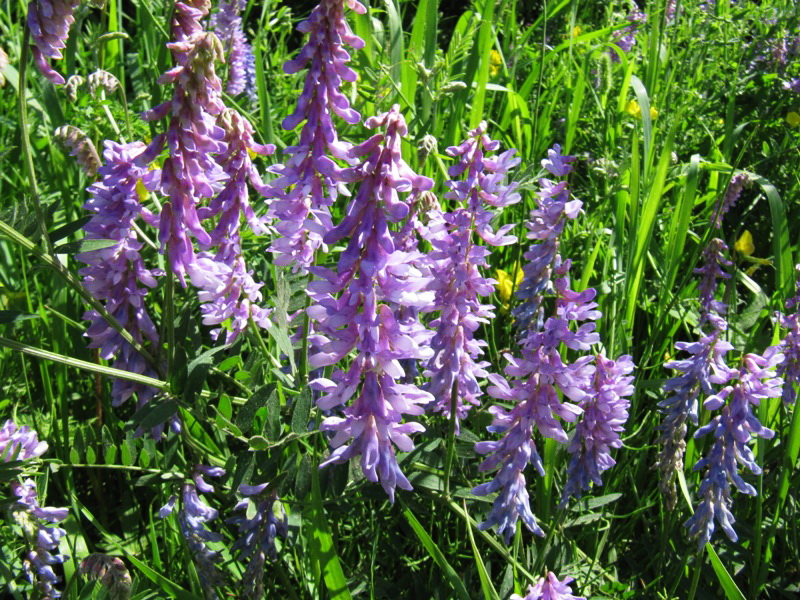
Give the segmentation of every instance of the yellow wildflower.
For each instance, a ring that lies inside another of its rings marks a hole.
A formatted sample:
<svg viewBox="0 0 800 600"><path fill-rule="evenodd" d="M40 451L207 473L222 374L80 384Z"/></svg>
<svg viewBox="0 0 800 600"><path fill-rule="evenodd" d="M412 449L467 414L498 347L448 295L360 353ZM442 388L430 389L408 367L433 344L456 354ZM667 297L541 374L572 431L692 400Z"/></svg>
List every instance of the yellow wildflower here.
<svg viewBox="0 0 800 600"><path fill-rule="evenodd" d="M630 100L627 104L625 108L625 112L632 116L636 118L641 118L641 109L639 103L635 100Z"/></svg>
<svg viewBox="0 0 800 600"><path fill-rule="evenodd" d="M503 63L502 58L500 54L496 49L492 49L490 53L490 73L493 77L498 75L501 67Z"/></svg>
<svg viewBox="0 0 800 600"><path fill-rule="evenodd" d="M658 110L656 108L652 107L650 109L650 116L651 120L654 120L658 118L659 114Z"/></svg>
<svg viewBox="0 0 800 600"><path fill-rule="evenodd" d="M574 38L578 38L576 37L580 36L583 31L582 29L579 25L575 25L572 32L572 37Z"/></svg>
<svg viewBox="0 0 800 600"><path fill-rule="evenodd" d="M139 198L139 202L144 202L147 198L149 193L144 184L141 178L139 178L136 183L135 189Z"/></svg>
<svg viewBox="0 0 800 600"><path fill-rule="evenodd" d="M755 250L752 234L748 230L744 230L740 237L735 243L734 249L738 253L744 256L751 256Z"/></svg>
<svg viewBox="0 0 800 600"><path fill-rule="evenodd" d="M800 123L800 114L794 111L792 111L787 114L785 119L787 123L790 127L797 127Z"/></svg>
<svg viewBox="0 0 800 600"><path fill-rule="evenodd" d="M496 276L497 282L496 289L501 302L503 311L508 311L512 293L518 288L522 282L524 274L518 263L511 271L516 273L515 280L509 273L502 269L496 269Z"/></svg>

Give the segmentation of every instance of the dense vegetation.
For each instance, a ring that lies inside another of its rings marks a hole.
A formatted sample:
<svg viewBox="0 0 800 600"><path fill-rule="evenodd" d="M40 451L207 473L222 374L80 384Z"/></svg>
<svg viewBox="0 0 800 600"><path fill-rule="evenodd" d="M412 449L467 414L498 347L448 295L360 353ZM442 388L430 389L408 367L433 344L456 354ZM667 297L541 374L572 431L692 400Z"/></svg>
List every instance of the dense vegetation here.
<svg viewBox="0 0 800 600"><path fill-rule="evenodd" d="M800 192L800 8L794 0L625 2L476 0L466 3L420 0L289 2L7 0L0 9L0 546L0 587L12 598L510 598L791 598L800 593L797 490L800 432L795 389L800 370L798 255Z"/></svg>

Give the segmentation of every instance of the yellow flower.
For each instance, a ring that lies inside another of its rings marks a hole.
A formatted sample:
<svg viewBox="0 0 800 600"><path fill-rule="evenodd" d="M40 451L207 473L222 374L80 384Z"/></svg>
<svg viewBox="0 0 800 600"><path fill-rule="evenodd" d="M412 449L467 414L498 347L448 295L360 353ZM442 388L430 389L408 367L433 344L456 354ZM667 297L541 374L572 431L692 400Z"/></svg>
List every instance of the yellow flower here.
<svg viewBox="0 0 800 600"><path fill-rule="evenodd" d="M581 35L582 31L583 31L581 27L579 25L575 25L572 32L572 38L576 38Z"/></svg>
<svg viewBox="0 0 800 600"><path fill-rule="evenodd" d="M748 230L744 230L739 239L735 243L734 249L738 253L744 256L751 256L755 250L752 234Z"/></svg>
<svg viewBox="0 0 800 600"><path fill-rule="evenodd" d="M797 127L800 123L800 114L794 111L792 111L787 114L785 119L790 127Z"/></svg>
<svg viewBox="0 0 800 600"><path fill-rule="evenodd" d="M139 178L136 183L135 189L138 195L140 202L144 202L147 198L149 193L144 184L141 178Z"/></svg>
<svg viewBox="0 0 800 600"><path fill-rule="evenodd" d="M625 108L625 112L632 116L636 118L641 118L641 110L640 106L636 100L630 100L627 104Z"/></svg>
<svg viewBox="0 0 800 600"><path fill-rule="evenodd" d="M496 49L492 49L490 53L490 72L491 76L495 76L499 74L500 69L502 65L502 58L500 54Z"/></svg>
<svg viewBox="0 0 800 600"><path fill-rule="evenodd" d="M512 280L512 275L502 269L496 269L496 276L497 282L496 289L499 297L501 301L503 310L507 311L509 307L511 296L514 290L518 289L523 279L524 274L518 263L512 270L512 273L516 272L516 278Z"/></svg>
<svg viewBox="0 0 800 600"><path fill-rule="evenodd" d="M652 107L650 109L650 116L651 120L654 120L658 118L659 114L658 110L656 108Z"/></svg>

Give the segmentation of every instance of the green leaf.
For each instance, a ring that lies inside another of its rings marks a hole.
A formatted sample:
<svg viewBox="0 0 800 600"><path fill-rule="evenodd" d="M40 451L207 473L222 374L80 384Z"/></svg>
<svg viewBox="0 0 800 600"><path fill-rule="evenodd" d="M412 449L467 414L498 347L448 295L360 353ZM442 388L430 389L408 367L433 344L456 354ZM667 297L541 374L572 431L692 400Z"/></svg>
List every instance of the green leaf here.
<svg viewBox="0 0 800 600"><path fill-rule="evenodd" d="M727 571L710 543L706 543L706 548L713 568L728 600L746 600L743 594L735 583L731 576ZM699 569L699 566L694 567Z"/></svg>
<svg viewBox="0 0 800 600"><path fill-rule="evenodd" d="M49 235L51 242L55 242L65 238L79 230L92 219L92 215L87 215L85 216L66 224L52 231Z"/></svg>
<svg viewBox="0 0 800 600"><path fill-rule="evenodd" d="M311 560L318 565L324 581L332 600L349 600L351 596L347 584L338 556L323 508L319 480L319 473L317 468L311 468L312 491L310 517L311 522L310 541L310 552Z"/></svg>
<svg viewBox="0 0 800 600"><path fill-rule="evenodd" d="M53 250L57 254L77 254L104 249L115 245L120 242L117 240L95 239L86 239L67 243L58 246Z"/></svg>
<svg viewBox="0 0 800 600"><path fill-rule="evenodd" d="M248 434L252 429L255 416L258 410L267 404L270 398L277 395L275 384L271 383L256 390L239 410L234 421L237 426L244 434Z"/></svg>
<svg viewBox="0 0 800 600"><path fill-rule="evenodd" d="M183 396L186 401L190 403L194 401L195 397L202 389L208 374L213 365L212 356L227 348L224 346L220 346L206 351L196 357L189 363L187 371L188 372L183 392Z"/></svg>
<svg viewBox="0 0 800 600"><path fill-rule="evenodd" d="M40 315L12 310L0 310L0 325L13 324L27 320L40 318Z"/></svg>
<svg viewBox="0 0 800 600"><path fill-rule="evenodd" d="M292 414L291 429L294 433L301 434L307 431L312 400L312 393L310 387L306 387L295 397L294 404L294 409Z"/></svg>
<svg viewBox="0 0 800 600"><path fill-rule="evenodd" d="M155 401L151 401L134 414L132 421L146 431L164 423L178 411L178 403L174 400L170 399L160 403Z"/></svg>
<svg viewBox="0 0 800 600"><path fill-rule="evenodd" d="M455 596L464 600L469 600L470 596L465 587L461 577L447 561L444 555L436 544L408 507L404 508L404 515L422 544L437 565L444 573L455 593Z"/></svg>

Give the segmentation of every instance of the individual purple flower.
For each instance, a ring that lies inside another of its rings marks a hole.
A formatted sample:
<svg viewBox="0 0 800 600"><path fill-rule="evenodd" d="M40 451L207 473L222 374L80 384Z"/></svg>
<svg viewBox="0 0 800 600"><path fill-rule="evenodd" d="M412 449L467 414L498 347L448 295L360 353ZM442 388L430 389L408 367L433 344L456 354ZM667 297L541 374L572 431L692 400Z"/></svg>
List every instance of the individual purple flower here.
<svg viewBox="0 0 800 600"><path fill-rule="evenodd" d="M206 524L218 518L218 511L207 504L198 493L213 493L215 488L205 481L204 477L220 477L226 474L222 468L197 465L194 470L191 483L184 483L182 489L182 506L177 516L180 530L192 554L205 596L210 600L219 598L213 588L222 584L224 577L219 567L222 557L218 552L208 547L208 542L218 542L223 540L223 536L207 528ZM174 495L159 511L159 517L164 518L173 512L177 499Z"/></svg>
<svg viewBox="0 0 800 600"><path fill-rule="evenodd" d="M796 77L782 83L782 86L785 90L800 94L800 77Z"/></svg>
<svg viewBox="0 0 800 600"><path fill-rule="evenodd" d="M782 395L783 402L787 405L796 403L797 395L797 385L800 381L800 314L798 310L800 303L800 265L796 265L797 278L795 296L786 301L787 314L777 314L780 325L787 331L780 344L781 351L784 355L784 359L777 368L777 375L783 378L784 384Z"/></svg>
<svg viewBox="0 0 800 600"><path fill-rule="evenodd" d="M277 556L275 541L277 536L288 537L288 520L275 492L267 490L268 483L253 486L241 485L238 492L246 497L235 506L234 511L243 511L240 515L230 518L227 522L237 525L241 537L234 543L232 550L238 550L240 561L248 561L243 577L244 589L244 598L251 600L259 600L264 597L263 578L266 559L275 560Z"/></svg>
<svg viewBox="0 0 800 600"><path fill-rule="evenodd" d="M500 145L486 135L486 123L482 122L460 146L448 148L447 153L460 161L450 168L450 176L462 176L462 180L448 181L451 190L444 197L459 203L456 209L448 213L432 212L427 236L434 250L427 256L433 264L431 289L436 295L431 309L441 313L430 325L436 332L430 344L435 354L428 363L424 376L432 378L427 390L437 399L432 409L450 417L451 403L455 402L456 429L473 405L479 405L482 393L477 380L487 376L485 369L488 363L479 361L485 342L475 339L474 333L479 326L493 317L492 306L480 303L479 297L492 294L494 281L483 277L479 269L487 266L488 248L475 244L477 236L490 246L501 246L516 242L516 237L506 234L513 224L503 226L496 233L489 224L495 215L486 206L501 208L520 201L515 182L509 185L503 183L508 171L520 162L510 151L495 157L491 155Z"/></svg>
<svg viewBox="0 0 800 600"><path fill-rule="evenodd" d="M27 22L33 44L31 49L34 60L41 73L55 85L62 85L65 81L63 77L52 68L47 59L62 59L62 51L66 46L70 28L74 20L74 12L81 0L31 0L28 5Z"/></svg>
<svg viewBox="0 0 800 600"><path fill-rule="evenodd" d="M634 2L631 2L631 9L626 19L630 24L623 28L613 32L613 44L624 53L629 53L632 49L636 42L636 34L641 25L646 22L647 18L646 14L642 13ZM609 54L613 62L619 62L620 58L616 51L610 49Z"/></svg>
<svg viewBox="0 0 800 600"><path fill-rule="evenodd" d="M719 203L718 202L714 209L712 218L715 228L720 229L724 215L736 204L744 188L752 183L750 177L746 172L738 172L731 179L725 194Z"/></svg>
<svg viewBox="0 0 800 600"><path fill-rule="evenodd" d="M100 165L100 159L94 145L85 132L78 128L71 125L65 125L56 129L54 133L55 139L63 146L70 151L70 155L75 157L76 161L87 176L92 177L96 175Z"/></svg>
<svg viewBox="0 0 800 600"><path fill-rule="evenodd" d="M154 288L160 271L146 268L140 253L143 246L135 227L136 219L152 220L153 216L141 204L140 194L157 186L159 171L147 168L153 157L144 143L136 142L122 145L107 140L104 153L105 165L98 170L102 179L88 188L91 196L84 207L94 215L84 227L86 240L107 240L116 242L110 246L81 253L76 258L88 265L80 270L85 287L98 300L104 303L109 313L141 344L147 341L156 346L159 341L157 330L146 309L144 300L150 288ZM134 373L155 377L157 373L131 345L94 310L85 312L84 318L92 322L86 333L91 340L89 348L99 348L101 358L114 361L113 367ZM118 406L136 393L138 408L155 396L156 388L115 378L112 390L112 405ZM152 432L157 439L161 434L161 427Z"/></svg>
<svg viewBox="0 0 800 600"><path fill-rule="evenodd" d="M226 88L227 94L236 95L246 92L251 101L257 99L256 82L255 55L244 33L241 12L246 7L246 0L223 0L219 5L219 10L212 15L210 23L211 28L220 40L223 46L228 65Z"/></svg>
<svg viewBox="0 0 800 600"><path fill-rule="evenodd" d="M42 441L40 442L36 431L27 426L18 427L13 421L9 419L0 428L0 461L4 462L15 461L23 461L39 457L47 450L48 446L47 442Z"/></svg>
<svg viewBox="0 0 800 600"><path fill-rule="evenodd" d="M567 481L562 494L562 506L566 504L569 497L581 498L582 492L589 490L592 483L598 486L602 484L601 473L612 467L616 463L611 456L611 448L618 448L622 446L620 435L628 418L629 396L633 394L632 375L634 365L630 356L625 355L613 361L598 353L595 359L595 370L589 392L579 405L584 411L568 449L572 456L569 464Z"/></svg>
<svg viewBox="0 0 800 600"><path fill-rule="evenodd" d="M572 590L569 584L575 579L568 577L560 581L554 573L548 572L547 577L540 577L537 583L528 587L528 592L524 597L517 594L512 594L509 600L586 600L586 597L577 597L572 595Z"/></svg>
<svg viewBox="0 0 800 600"><path fill-rule="evenodd" d="M749 445L752 435L770 440L775 433L762 425L752 410L752 406L759 406L763 399L781 397L783 381L780 377L776 377L775 368L784 359L776 345L767 349L763 355L747 354L744 358L736 381L705 400L704 407L712 411L723 409L709 423L696 431L694 437L699 438L712 433L715 441L708 455L697 462L694 467L695 472L704 468L706 472L698 491L701 501L693 516L686 522L690 535L698 537L698 545L701 549L712 537L716 521L730 539L735 542L738 538L733 526L731 483L742 493L752 496L758 495L756 489L738 474L738 464L744 465L754 475L761 475L761 468L756 464L754 455Z"/></svg>
<svg viewBox="0 0 800 600"><path fill-rule="evenodd" d="M322 0L307 19L297 29L309 37L297 57L284 64L284 71L289 75L308 67L305 83L293 113L284 119L283 126L288 131L305 121L297 144L286 149L287 160L271 169L280 176L272 182L274 199L269 207L269 215L276 220L275 229L280 236L269 249L276 254L275 263L279 265L294 265L296 270L305 270L313 263L315 251L326 248L323 238L332 227L330 208L338 196L342 184L337 171L323 168L328 157L349 161L349 144L339 141L333 119L335 114L351 125L360 122L360 114L352 109L348 99L340 89L343 81L354 82L357 74L346 65L350 55L344 49L345 44L355 49L363 48L364 42L351 31L344 17L344 5L362 15L367 9L355 0Z"/></svg>
<svg viewBox="0 0 800 600"><path fill-rule="evenodd" d="M360 454L362 471L370 481L380 482L393 502L396 485L409 491L412 487L397 464L394 447L406 452L414 448L409 434L425 430L416 422L403 422L404 415L420 415L433 396L410 383L399 383L405 375L400 362L405 359L426 360L432 355L427 345L431 334L417 321L399 322L394 312L401 307L423 308L431 303L434 294L426 291L429 281L415 265L421 256L398 249L397 236L388 225L408 217L409 206L397 193L418 193L432 188L432 181L413 172L401 158L400 138L408 133L405 122L396 104L388 113L367 120L366 127L381 131L350 151L350 158L364 160L352 168L340 169L330 160L323 160L323 169L344 181L359 183L358 189L341 222L323 237L326 245L349 240L339 259L336 271L315 266L310 271L322 279L309 284L309 292L314 302L307 312L316 322L314 345L318 349L308 360L312 368L334 365L355 350L355 355L347 369L335 369L330 379L320 378L311 383L312 388L325 394L317 401L320 409L327 411L355 399L344 411L344 415L327 417L320 428L334 433L330 443L335 449L322 465L344 462Z"/></svg>
<svg viewBox="0 0 800 600"><path fill-rule="evenodd" d="M233 109L226 109L220 117L219 122L225 131L224 143L225 149L216 159L227 179L222 190L211 201L208 206L197 208L198 217L204 220L217 217L216 227L209 233L210 245L217 246L216 253L201 252L187 268L192 283L199 291L204 325L222 325L227 329L226 343L231 344L248 325L251 320L263 328L270 326L269 311L259 305L262 299L260 288L264 285L256 282L246 266L241 247L241 220L242 214L256 236L266 231L263 220L256 215L248 199L248 182L259 191L265 186L249 154L269 155L275 150L273 145L264 146L254 142L252 125ZM211 332L215 339L223 329L219 328Z"/></svg>
<svg viewBox="0 0 800 600"><path fill-rule="evenodd" d="M119 558L100 553L92 553L80 562L80 573L91 580L100 580L101 585L108 590L110 600L127 600L131 597L132 582L130 574L123 561Z"/></svg>
<svg viewBox="0 0 800 600"><path fill-rule="evenodd" d="M26 479L21 482L11 482L11 491L17 499L10 509L15 521L19 524L24 534L28 548L23 564L31 582L37 589L39 598L58 598L62 593L53 587L62 580L54 571L53 566L64 562L67 557L58 553L60 540L67 534L62 528L44 524L54 524L65 520L69 511L65 508L40 507L36 487L34 480Z"/></svg>
<svg viewBox="0 0 800 600"><path fill-rule="evenodd" d="M724 317L728 307L715 299L719 279L726 279L731 276L723 270L732 264L723 257L727 247L720 239L714 237L703 252L703 265L694 271L702 277L699 284L701 314L700 323L701 335L696 342L676 342L675 349L689 353L689 358L668 361L664 366L676 370L679 374L668 380L663 389L669 396L657 404L665 417L658 429L662 432L659 440L663 447L657 463L661 476L660 489L669 509L674 508L677 500L674 478L676 473L683 468L683 458L686 446L687 422L698 425L698 400L701 393L707 396L713 394L715 385L724 385L736 377L736 371L730 368L725 361L725 355L734 347L722 338L728 326Z"/></svg>
<svg viewBox="0 0 800 600"><path fill-rule="evenodd" d="M225 151L224 131L215 121L225 108L221 98L221 82L215 71L215 63L222 60L222 47L215 34L203 31L201 20L208 12L208 3L201 0L176 3L173 24L174 41L168 44L177 65L161 76L159 83L175 83L173 98L142 114L146 120L155 120L170 116L166 137L169 154L161 169L160 191L166 198L159 216L158 226L162 252L166 252L172 272L176 274L184 286L186 271L196 259L190 235L202 246L208 247L213 241L201 224L198 207L205 199L213 198L223 187L226 176L214 156ZM157 153L164 142L150 144Z"/></svg>

